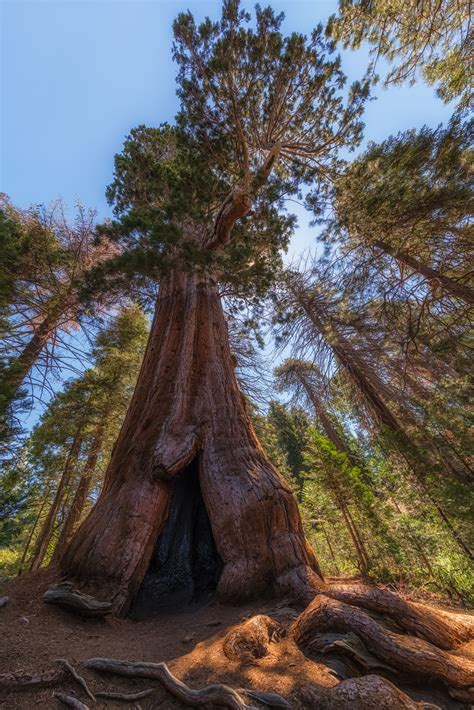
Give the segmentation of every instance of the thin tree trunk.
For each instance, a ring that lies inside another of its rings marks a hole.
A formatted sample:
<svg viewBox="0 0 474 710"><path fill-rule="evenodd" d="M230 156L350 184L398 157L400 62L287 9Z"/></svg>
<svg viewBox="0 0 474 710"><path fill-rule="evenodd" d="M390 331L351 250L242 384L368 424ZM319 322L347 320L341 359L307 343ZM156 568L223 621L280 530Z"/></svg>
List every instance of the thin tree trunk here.
<svg viewBox="0 0 474 710"><path fill-rule="evenodd" d="M329 549L331 557L333 561L336 575L339 575L339 569L333 547L326 529L324 523L320 520L320 526Z"/></svg>
<svg viewBox="0 0 474 710"><path fill-rule="evenodd" d="M50 487L48 486L41 502L39 510L29 534L26 544L24 548L20 563L19 571L18 574L21 574L33 537L37 527L40 520L45 506L50 492Z"/></svg>
<svg viewBox="0 0 474 710"><path fill-rule="evenodd" d="M336 504L342 515L350 538L354 547L359 564L360 572L366 577L369 566L369 558L367 553L361 536L350 511L345 497L345 493L341 488L340 482L331 470L325 466L326 473L330 481L330 486L333 492Z"/></svg>
<svg viewBox="0 0 474 710"><path fill-rule="evenodd" d="M64 493L69 483L75 462L81 446L81 436L82 422L77 429L67 456L60 481L52 503L37 540L34 554L30 566L30 571L38 569L42 563L48 547L56 518Z"/></svg>
<svg viewBox="0 0 474 710"><path fill-rule="evenodd" d="M443 451L439 442L436 437L428 433L418 421L411 410L407 406L403 404L403 409L406 414L421 437L424 446L433 453L443 467L448 476L466 483L472 483L474 476L474 472L468 461L465 460L448 439L447 437L440 433L439 436L442 442L451 449L456 457L461 463L465 470L461 471L452 464L450 460ZM408 372L400 364L395 357L390 363L390 368L394 370L409 386L410 390L423 402L430 401L432 394L429 390L422 385ZM386 355L381 347L371 339L369 339L370 346L383 357Z"/></svg>
<svg viewBox="0 0 474 710"><path fill-rule="evenodd" d="M405 525L404 528L409 538L418 551L419 554L437 587L440 588L439 585L436 581L436 575L429 559L421 543L417 537L409 527ZM447 584L463 604L465 600L452 582L447 582ZM404 515L403 514L396 500L392 498L392 502L400 515Z"/></svg>
<svg viewBox="0 0 474 710"><path fill-rule="evenodd" d="M404 251L395 248L383 241L378 240L373 242L376 247L388 254L398 261L408 266L416 272L422 275L433 285L439 285L447 293L461 299L470 304L474 304L474 290L468 286L447 276L425 264L424 264Z"/></svg>
<svg viewBox="0 0 474 710"><path fill-rule="evenodd" d="M62 311L56 308L51 310L43 319L35 329L33 334L29 341L18 356L12 363L6 372L5 377L9 384L16 390L20 387L26 376L36 363L40 354L57 326L60 315Z"/></svg>
<svg viewBox="0 0 474 710"><path fill-rule="evenodd" d="M346 454L349 460L352 458L352 454L334 426L326 412L319 398L315 394L312 388L303 381L308 396L320 421L325 434L328 439L338 451Z"/></svg>
<svg viewBox="0 0 474 710"><path fill-rule="evenodd" d="M360 571L363 576L366 576L369 568L369 559L359 531L351 514L348 507L345 505L340 508L343 516L350 536L355 549L357 557L359 561Z"/></svg>
<svg viewBox="0 0 474 710"><path fill-rule="evenodd" d="M451 522L449 516L433 496L425 481L427 471L425 465L420 463L413 451L416 447L389 408L378 394L374 386L363 373L362 362L346 342L343 346L333 343L333 349L340 362L345 368L354 383L371 409L375 417L381 425L387 427L395 436L395 443L401 454L426 495L435 508L461 550L472 560L474 557L471 551Z"/></svg>
<svg viewBox="0 0 474 710"><path fill-rule="evenodd" d="M433 497L425 481L427 472L426 466L420 463L413 452L415 446L400 423L377 391L384 388L372 372L369 378L365 364L349 342L330 326L326 325L324 321L317 311L318 307L298 289L293 289L293 292L311 323L318 333L324 336L340 364L341 364L369 407L375 419L378 423L394 433L396 446L407 463L414 476L435 508L461 550L472 560L474 556L468 546L453 525L444 509Z"/></svg>
<svg viewBox="0 0 474 710"><path fill-rule="evenodd" d="M297 375L306 392L309 399L313 406L327 438L339 452L344 453L352 467L360 467L360 461L358 461L348 446L343 440L327 413L320 399L315 392L314 389L302 374L298 373ZM371 483L368 479L367 483Z"/></svg>
<svg viewBox="0 0 474 710"><path fill-rule="evenodd" d="M79 521L85 504L90 487L92 478L96 468L98 458L101 451L103 440L105 427L105 423L100 423L97 428L95 434L84 468L71 505L62 528L52 556L51 562L53 563L59 560Z"/></svg>
<svg viewBox="0 0 474 710"><path fill-rule="evenodd" d="M216 590L221 598L235 601L268 593L305 595L309 599L321 583L319 568L313 553L305 538L295 499L284 480L267 459L254 433L235 377L226 324L219 296L211 279L183 272L176 272L162 282L149 341L133 398L113 452L99 500L70 542L61 560L62 571L98 595L113 601L115 610L125 613L139 590L167 519L172 523L176 496L171 495L182 473L184 486L196 461L198 467L199 486L223 568Z"/></svg>

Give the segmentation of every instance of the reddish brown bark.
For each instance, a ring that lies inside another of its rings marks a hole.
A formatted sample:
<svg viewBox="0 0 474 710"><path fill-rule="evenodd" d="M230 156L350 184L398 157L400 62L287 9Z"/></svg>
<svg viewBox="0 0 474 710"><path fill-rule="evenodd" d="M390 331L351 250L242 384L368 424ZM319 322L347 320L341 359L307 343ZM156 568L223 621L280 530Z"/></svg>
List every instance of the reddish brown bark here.
<svg viewBox="0 0 474 710"><path fill-rule="evenodd" d="M426 710L430 707L434 710L434 706L421 702L416 702L389 681L377 675L367 675L367 676L348 679L329 689L325 688L318 688L315 684L304 689L304 699L306 703L305 707L321 710Z"/></svg>
<svg viewBox="0 0 474 710"><path fill-rule="evenodd" d="M474 290L462 282L453 279L445 275L438 270L432 268L406 252L395 248L389 244L380 240L374 242L375 246L398 261L408 266L414 271L425 277L432 285L439 286L447 293L463 300L469 304L474 304Z"/></svg>
<svg viewBox="0 0 474 710"><path fill-rule="evenodd" d="M127 610L143 579L168 512L172 479L194 460L198 460L200 485L216 545L224 566L218 585L220 598L236 601L266 593L294 593L311 596L321 581L315 557L304 536L296 503L285 481L267 460L251 426L235 377L224 315L216 287L209 278L177 272L162 282L155 316L137 387L109 464L103 491L97 504L73 538L61 561L64 573L96 590L98 594L113 600L115 610Z"/></svg>

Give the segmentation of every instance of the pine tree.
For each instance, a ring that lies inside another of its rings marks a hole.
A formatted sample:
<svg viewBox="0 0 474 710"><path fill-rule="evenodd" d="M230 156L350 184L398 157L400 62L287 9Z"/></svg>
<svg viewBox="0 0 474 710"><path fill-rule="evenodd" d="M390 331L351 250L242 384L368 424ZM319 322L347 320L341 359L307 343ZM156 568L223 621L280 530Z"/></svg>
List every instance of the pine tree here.
<svg viewBox="0 0 474 710"><path fill-rule="evenodd" d="M400 288L403 283L408 292L418 276L419 298L426 288L425 308L435 308L440 299L451 297L471 306L474 302L474 291L469 284L468 264L472 256L472 241L470 237L470 217L472 210L472 193L470 185L472 154L470 143L470 125L453 120L446 129L423 129L418 132L409 131L390 138L380 144L373 144L340 174L334 184L333 201L334 215L326 231L326 238L341 245L344 251L358 250L362 254L374 256L374 264L371 273L379 281L386 274L382 258L398 263L399 275L397 280L393 269L389 280L385 282L385 290Z"/></svg>
<svg viewBox="0 0 474 710"><path fill-rule="evenodd" d="M303 342L317 344L321 351L333 359L336 364L341 367L352 386L354 395L359 398L377 428L405 461L422 495L429 499L462 552L472 559L472 551L448 512L433 483L433 466L437 466L436 453L430 447L422 448L411 434L409 412L401 407L399 411L393 405L393 394L389 385L382 379L377 371L377 364L369 360L361 351L357 340L351 340L344 323L344 314L339 314L336 302L316 283L311 281L312 276L290 273L286 279L286 295L282 295L281 309L288 311L293 322L293 331L299 330Z"/></svg>
<svg viewBox="0 0 474 710"><path fill-rule="evenodd" d="M58 357L55 352L61 334L80 321L97 313L102 305L109 300L108 293L96 294L94 301L84 299L82 293L88 271L94 266L110 257L117 249L104 237L96 240L93 211L88 212L79 205L74 222L70 223L66 217L63 205L59 201L47 208L37 207L22 211L14 208L5 197L0 206L0 243L7 253L0 283L0 324L4 330L0 355L0 431L7 428L12 416L12 408L22 385L32 369L40 363L47 372Z"/></svg>
<svg viewBox="0 0 474 710"><path fill-rule="evenodd" d="M470 20L470 3L466 0L441 0L441 2L421 4L416 0L339 0L339 15L333 15L328 22L327 32L336 40L341 40L344 47L358 48L365 39L373 46L374 69L379 57L387 59L394 65L386 79L386 84L396 84L407 81L414 82L419 73L430 84L436 85L440 97L447 102L458 98L461 108L467 108L472 98L472 73L470 48L472 44L472 32Z"/></svg>

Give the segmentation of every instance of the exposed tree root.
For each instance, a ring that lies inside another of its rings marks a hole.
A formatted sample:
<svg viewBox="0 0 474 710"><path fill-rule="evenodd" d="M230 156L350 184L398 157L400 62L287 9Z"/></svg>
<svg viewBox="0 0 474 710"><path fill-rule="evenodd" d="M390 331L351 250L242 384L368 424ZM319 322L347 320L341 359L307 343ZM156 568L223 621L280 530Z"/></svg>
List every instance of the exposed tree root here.
<svg viewBox="0 0 474 710"><path fill-rule="evenodd" d="M96 699L94 695L89 688L84 678L78 674L74 667L65 659L58 659L58 661L67 670L83 689L88 697L95 703Z"/></svg>
<svg viewBox="0 0 474 710"><path fill-rule="evenodd" d="M313 687L308 687L304 689L303 699L308 707L318 708L318 710L343 710L347 708L354 710L427 710L433 705L416 702L387 680L377 675L369 675L344 681L330 689L317 689Z"/></svg>
<svg viewBox="0 0 474 710"><path fill-rule="evenodd" d="M129 694L118 692L112 692L100 691L96 693L96 697L100 698L130 702L142 699L151 695L155 692L155 689L147 689L145 690Z"/></svg>
<svg viewBox="0 0 474 710"><path fill-rule="evenodd" d="M247 694L247 691L236 691L228 686L221 684L214 684L201 689L192 689L181 681L174 677L165 663L136 663L111 659L96 658L86 661L85 667L97 671L111 673L126 677L151 679L159 681L172 695L185 704L194 707L202 707L208 705L214 705L221 706L230 710L251 710L251 706L246 704L240 692Z"/></svg>
<svg viewBox="0 0 474 710"><path fill-rule="evenodd" d="M474 684L474 662L468 658L452 655L421 639L394 633L377 622L361 609L319 594L297 619L293 626L294 637L297 642L303 644L310 642L316 633L340 630L351 631L359 636L368 649L392 667L412 675L426 675L444 682L449 686L464 687Z"/></svg>
<svg viewBox="0 0 474 710"><path fill-rule="evenodd" d="M405 630L430 642L443 649L452 649L464 642L474 638L474 617L466 615L451 613L403 599L390 591L365 585L336 583L329 585L323 590L326 596L351 605L365 608L383 615L387 615Z"/></svg>
<svg viewBox="0 0 474 710"><path fill-rule="evenodd" d="M256 710L253 706L245 702L246 697L270 708L289 710L291 706L286 699L277 693L246 689L235 690L223 684L214 684L201 689L192 689L173 675L165 663L135 663L119 660L95 658L87 661L83 664L85 668L132 678L145 678L158 681L176 698L183 703L192 707L203 707L209 705L223 707L232 710ZM21 672L0 674L0 688L8 690L19 690L39 686L57 684L65 680L67 671L74 677L93 702L100 698L130 702L136 701L151 695L155 692L154 688L131 693L108 691L99 691L93 694L88 687L86 682L68 661L59 659L64 668L35 675ZM75 697L56 691L53 696L62 703L77 710L88 710L87 706Z"/></svg>
<svg viewBox="0 0 474 710"><path fill-rule="evenodd" d="M88 706L83 703L75 697L62 693L53 693L53 697L54 697L58 700L65 705L74 709L75 710L89 710Z"/></svg>
<svg viewBox="0 0 474 710"><path fill-rule="evenodd" d="M223 649L225 654L230 660L249 661L267 656L268 654L268 647L271 642L283 638L286 634L286 629L280 623L265 615L258 615L252 617L231 629L227 634L223 643Z"/></svg>
<svg viewBox="0 0 474 710"><path fill-rule="evenodd" d="M237 692L257 701L262 704L270 708L277 709L282 708L291 710L291 706L289 702L279 694L271 692L256 691L251 689L239 689Z"/></svg>
<svg viewBox="0 0 474 710"><path fill-rule="evenodd" d="M28 689L36 687L45 687L60 684L66 677L66 668L57 669L33 674L22 670L4 673L0 674L0 689L9 690L15 690Z"/></svg>
<svg viewBox="0 0 474 710"><path fill-rule="evenodd" d="M470 703L474 702L474 685L469 688L449 688L449 695L454 699L466 703ZM470 707L472 708L472 704Z"/></svg>
<svg viewBox="0 0 474 710"><path fill-rule="evenodd" d="M358 636L350 632L348 633L338 633L318 634L307 646L309 651L321 655L334 654L338 655L342 654L354 660L356 664L356 668L361 668L368 673L375 673L378 671L385 671L391 673L396 673L395 669L382 661L368 651ZM354 673L350 675L358 675Z"/></svg>

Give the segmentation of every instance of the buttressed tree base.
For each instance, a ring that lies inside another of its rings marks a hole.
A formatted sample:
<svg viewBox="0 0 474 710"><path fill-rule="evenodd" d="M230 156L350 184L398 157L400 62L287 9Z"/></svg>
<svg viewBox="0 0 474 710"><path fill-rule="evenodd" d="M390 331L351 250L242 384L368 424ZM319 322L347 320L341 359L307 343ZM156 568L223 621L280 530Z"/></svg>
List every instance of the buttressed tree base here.
<svg viewBox="0 0 474 710"><path fill-rule="evenodd" d="M173 504L180 505L180 496L173 496L174 484L181 474L188 477L190 485L183 484L183 496L200 494L193 482L192 465L199 471L199 485L218 554L224 565L216 588L222 599L238 601L262 594L314 593L320 574L315 557L305 539L295 499L283 478L268 461L252 429L234 373L225 320L219 297L211 281L178 272L161 286L156 313L141 372L131 405L114 450L103 492L95 507L72 541L61 561L63 572L112 602L118 612L125 613L139 589L166 521L174 516ZM199 529L196 539L186 539L186 520L177 523L173 554L176 568L184 570L183 581L186 586L198 582L193 573L205 529Z"/></svg>

